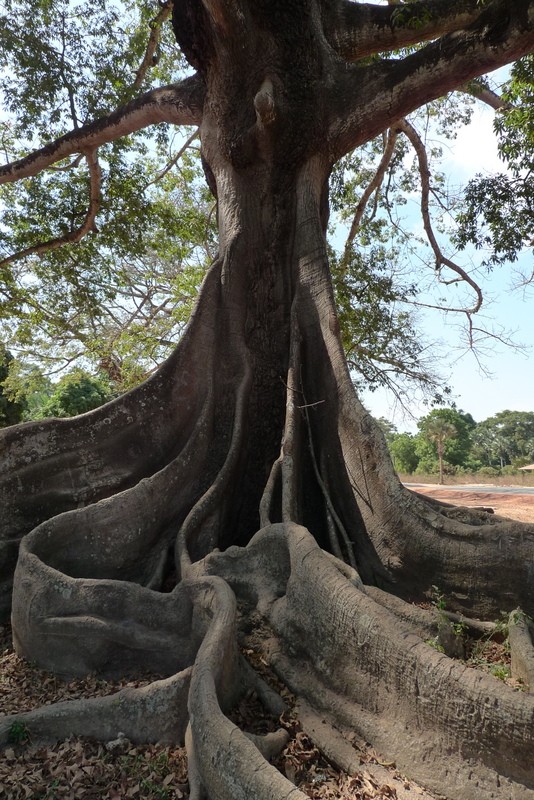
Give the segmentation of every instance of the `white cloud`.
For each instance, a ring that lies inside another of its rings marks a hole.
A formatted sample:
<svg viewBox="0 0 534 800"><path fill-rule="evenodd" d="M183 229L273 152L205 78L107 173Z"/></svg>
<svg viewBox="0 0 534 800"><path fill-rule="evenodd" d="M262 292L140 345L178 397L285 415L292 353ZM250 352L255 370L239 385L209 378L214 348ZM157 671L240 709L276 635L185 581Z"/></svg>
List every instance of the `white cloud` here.
<svg viewBox="0 0 534 800"><path fill-rule="evenodd" d="M497 139L493 129L494 112L488 108L475 108L470 125L461 129L455 141L451 143L446 163L447 172L462 180L472 177L478 172L488 173L505 171L505 167L498 154Z"/></svg>

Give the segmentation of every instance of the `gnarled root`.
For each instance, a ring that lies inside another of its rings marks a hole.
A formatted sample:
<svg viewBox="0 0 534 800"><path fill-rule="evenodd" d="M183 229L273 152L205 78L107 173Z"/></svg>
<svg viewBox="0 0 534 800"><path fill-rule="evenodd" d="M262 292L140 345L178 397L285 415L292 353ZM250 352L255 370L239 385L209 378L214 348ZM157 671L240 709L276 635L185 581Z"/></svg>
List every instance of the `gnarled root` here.
<svg viewBox="0 0 534 800"><path fill-rule="evenodd" d="M508 624L511 659L511 672L513 677L521 681L526 689L534 693L534 622L519 610L515 610L510 615Z"/></svg>
<svg viewBox="0 0 534 800"><path fill-rule="evenodd" d="M258 604L278 635L278 642L271 646L270 659L285 682L308 703L364 736L422 783L452 798L488 799L496 797L533 798L534 770L531 757L534 746L534 697L513 690L494 679L462 665L429 647L413 630L407 605L405 619L373 601L372 594L354 585L319 548L306 529L293 525L271 527L259 533L243 553L240 567L235 553L209 556L206 560L209 571L220 571L239 593L244 588L244 599L250 599L252 575L259 575L257 587ZM280 597L280 575L283 570L279 562L270 586L265 588L266 572L255 568L266 560L274 536L286 544L291 570L285 593Z"/></svg>
<svg viewBox="0 0 534 800"><path fill-rule="evenodd" d="M126 688L114 694L101 697L60 702L24 713L0 716L0 745L8 744L13 724L21 725L30 733L32 745L49 744L75 736L93 737L104 742L112 740L122 734L131 742L154 742L172 744L183 739L188 722L187 702L192 671L190 667L172 676L137 689Z"/></svg>
<svg viewBox="0 0 534 800"><path fill-rule="evenodd" d="M488 676L469 669L426 645L423 638L434 624L431 614L394 599L389 609L377 589L366 590L355 571L320 549L306 528L290 523L272 524L258 533L246 548L231 547L225 553L213 553L195 565L197 577L185 580L167 595L127 583L67 577L48 568L40 577L36 568L39 558L29 550L39 534L25 540L20 569L32 573L45 591L31 596L50 603L51 620L43 621L40 643L63 664L62 646L68 652L80 648L88 618L93 658L102 657L101 669L114 664L109 646L119 628L102 620L102 596L112 596L120 614L131 618L141 666L159 649L154 646L155 631L168 629L168 639L159 642L177 658L187 652L192 666L184 666L182 674L144 689L98 701L65 702L48 710L4 719L3 737L14 720L22 720L33 736L49 738L54 727L57 737L78 731L83 714L91 715L94 734L107 739L122 729L131 740L143 738L144 710L151 707L153 723L146 735L166 741L183 739L186 717L184 705L189 678L188 704L190 732L187 739L191 763L191 796L221 798L297 798L305 796L264 759L285 742L285 732L265 740L250 739L226 716L245 687L252 684L249 667L244 669L237 648L237 614L234 592L245 611L254 609L276 633L265 653L290 689L341 727L357 731L422 783L455 799L489 800L496 797L533 800L534 778L531 756L534 745L534 695L517 692ZM75 617L64 616L65 628L74 638L54 636L55 603L67 595L79 605ZM338 741L340 757L346 761L347 751ZM167 714L161 715L161 702L167 703ZM106 590L101 597L93 587Z"/></svg>

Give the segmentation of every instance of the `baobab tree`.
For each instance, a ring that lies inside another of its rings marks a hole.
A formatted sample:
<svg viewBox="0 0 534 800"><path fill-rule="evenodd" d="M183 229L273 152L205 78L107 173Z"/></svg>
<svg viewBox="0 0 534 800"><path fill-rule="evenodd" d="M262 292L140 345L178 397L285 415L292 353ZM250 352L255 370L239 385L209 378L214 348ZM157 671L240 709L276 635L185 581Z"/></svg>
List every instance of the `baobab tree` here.
<svg viewBox="0 0 534 800"><path fill-rule="evenodd" d="M25 179L74 154L83 154L91 177L90 205L83 228L92 228L98 209L98 146L156 121L199 125L206 178L218 204L219 252L203 284L193 319L172 356L149 381L102 408L73 419L23 424L2 431L2 608L7 611L12 600L13 637L17 652L60 674L117 673L150 666L170 677L110 698L71 702L5 719L1 727L5 739L14 721L27 726L34 741L77 732L110 739L120 730L133 740L187 741L192 798L304 798L304 794L266 760L287 740L283 731L262 738L247 736L227 716L243 689L252 685L272 710L284 706L239 655L237 630L254 627L266 656L285 682L331 726L330 755L342 763L344 750L334 726L357 730L409 774L450 798L534 798L534 695L511 689L427 646L436 622L433 612L412 606L437 586L474 636L492 628L478 620L519 607L528 615L534 611L534 528L488 515L430 503L403 489L395 475L380 431L356 398L340 342L325 245L329 174L336 160L429 101L531 51L534 41L533 0L431 0L386 6L337 0L176 0L172 17L176 37L195 74L179 83L149 92L108 116L80 127L0 171L4 182ZM512 621L528 630L523 613Z"/></svg>

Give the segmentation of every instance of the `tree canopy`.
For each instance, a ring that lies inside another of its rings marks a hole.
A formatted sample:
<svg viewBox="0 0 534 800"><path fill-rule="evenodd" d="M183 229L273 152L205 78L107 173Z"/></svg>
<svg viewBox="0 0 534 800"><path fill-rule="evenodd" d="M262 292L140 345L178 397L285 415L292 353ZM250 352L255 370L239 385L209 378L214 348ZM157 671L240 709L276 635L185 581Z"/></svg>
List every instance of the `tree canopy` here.
<svg viewBox="0 0 534 800"><path fill-rule="evenodd" d="M520 465L534 462L534 413L504 410L478 424L473 434L474 452L482 461L490 466L502 467L506 465L516 464Z"/></svg>
<svg viewBox="0 0 534 800"><path fill-rule="evenodd" d="M53 376L72 366L105 371L120 391L136 384L160 364L182 332L202 276L216 251L214 206L204 182L195 127L176 135L172 94L187 68L170 28L171 2L153 6L131 2L125 5L48 2L34 4L11 0L2 15L1 58L2 146L6 162L13 162L38 143L53 142L71 130L59 153L44 156L49 168L30 166L3 174L0 198L0 328L13 355ZM459 86L460 90L432 101L337 162L330 180L333 217L331 262L343 342L358 387L389 386L402 398L418 383L425 393L443 401L443 380L432 354L432 343L420 335L416 308L433 304L465 314L471 344L493 333L472 321L482 299L481 278L475 267L453 260L455 246L484 248L488 265L513 260L532 238L529 164L532 136L529 111L532 59L528 56L514 64L509 82L500 88L478 77ZM446 183L438 165L443 151L438 138L452 138L470 116L475 101L497 108L496 125L508 173L472 179L465 194ZM400 210L414 192L419 193L424 237L416 237ZM140 110L120 114L125 130L111 133L115 121L105 115L138 96ZM413 8L409 24L415 32L427 30L427 12ZM85 154L92 119L104 119L90 158ZM397 9L390 22L398 36L407 11ZM414 45L399 40L395 58L409 54ZM459 300L458 284L468 289ZM113 38L105 35L111 27L118 32ZM414 262L422 264L415 278ZM500 213L506 201L510 213ZM29 179L13 180L17 173Z"/></svg>
<svg viewBox="0 0 534 800"><path fill-rule="evenodd" d="M471 414L452 408L435 408L417 422L419 432L415 435L404 432L400 433L386 420L378 420L386 433L386 440L392 456L395 468L402 473L434 474L440 469L452 474L475 473L480 470L484 474L499 474L500 470L511 473L517 472L519 468L534 461L534 412L504 410L486 419L475 422ZM441 449L441 466L439 455Z"/></svg>

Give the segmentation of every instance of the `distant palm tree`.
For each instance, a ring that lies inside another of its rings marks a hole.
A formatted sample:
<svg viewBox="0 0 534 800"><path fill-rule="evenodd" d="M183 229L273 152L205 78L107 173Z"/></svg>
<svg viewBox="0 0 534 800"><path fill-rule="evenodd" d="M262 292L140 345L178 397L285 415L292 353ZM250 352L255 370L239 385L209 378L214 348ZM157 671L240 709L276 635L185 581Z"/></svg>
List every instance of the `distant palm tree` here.
<svg viewBox="0 0 534 800"><path fill-rule="evenodd" d="M436 445L439 465L439 485L443 484L443 465L445 444L450 439L455 437L457 433L456 427L450 422L445 419L436 416L426 419L423 427L423 431L427 438Z"/></svg>

